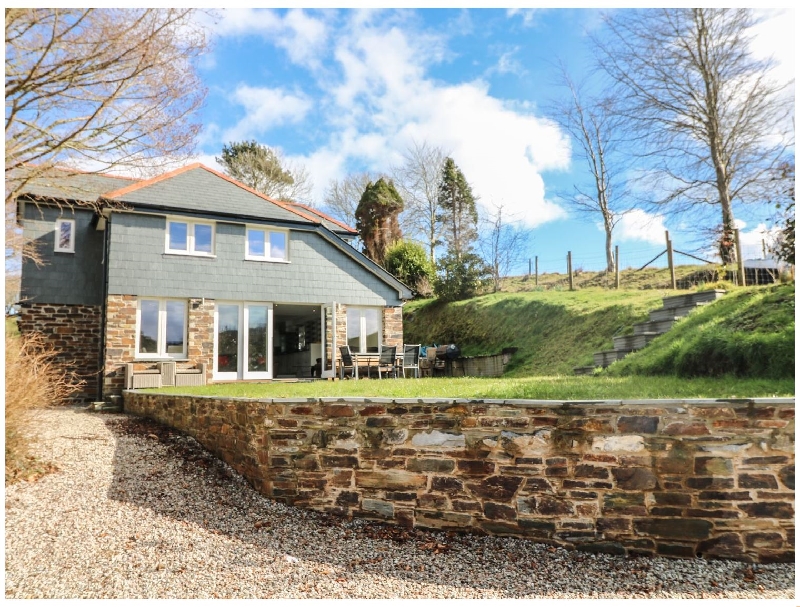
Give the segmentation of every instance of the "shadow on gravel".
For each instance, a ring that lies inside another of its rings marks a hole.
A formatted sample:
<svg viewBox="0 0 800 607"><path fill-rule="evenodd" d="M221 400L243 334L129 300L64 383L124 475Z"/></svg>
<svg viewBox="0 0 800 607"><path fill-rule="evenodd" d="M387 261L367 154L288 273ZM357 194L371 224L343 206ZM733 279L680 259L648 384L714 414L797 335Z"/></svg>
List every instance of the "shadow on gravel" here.
<svg viewBox="0 0 800 607"><path fill-rule="evenodd" d="M692 575L692 560L676 565L683 575L660 576L663 567L654 567L653 559L597 555L565 550L524 540L447 532L429 532L358 519L350 520L328 514L291 507L260 495L238 474L207 451L192 438L144 418L116 414L103 420L116 439L113 477L107 497L150 509L154 513L200 527L212 534L224 535L262 550L274 551L275 557L292 563L292 558L328 565L341 575L335 581L346 581L349 573L373 573L424 584L495 592L502 597L519 597L529 593L544 596L551 592L588 596L593 592L630 598L649 598L667 593L697 598L720 598L722 586L734 584L737 591L758 594L760 566L729 562L726 579L700 583ZM403 559L389 567L382 561L396 559L402 544ZM768 588L793 595L794 587L787 584L786 588ZM155 448L157 442L173 457L165 457L162 450ZM364 539L373 541L365 554ZM563 580L564 570L576 572Z"/></svg>

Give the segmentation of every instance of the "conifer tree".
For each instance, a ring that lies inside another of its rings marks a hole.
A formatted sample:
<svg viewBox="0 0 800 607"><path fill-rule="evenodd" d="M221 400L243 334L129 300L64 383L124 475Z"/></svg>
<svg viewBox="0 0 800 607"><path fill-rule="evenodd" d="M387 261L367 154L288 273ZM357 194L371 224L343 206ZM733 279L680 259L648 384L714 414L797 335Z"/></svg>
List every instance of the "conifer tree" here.
<svg viewBox="0 0 800 607"><path fill-rule="evenodd" d="M398 215L403 209L403 201L392 182L380 178L374 183L370 182L363 193L356 211L356 226L363 244L363 251L365 255L383 267L387 249L403 237L399 226Z"/></svg>
<svg viewBox="0 0 800 607"><path fill-rule="evenodd" d="M438 191L438 200L441 211L439 218L442 228L443 239L448 251L455 259L460 260L464 254L471 251L473 244L477 238L477 225L478 217L475 200L470 186L460 169L459 169L451 157L445 159Z"/></svg>

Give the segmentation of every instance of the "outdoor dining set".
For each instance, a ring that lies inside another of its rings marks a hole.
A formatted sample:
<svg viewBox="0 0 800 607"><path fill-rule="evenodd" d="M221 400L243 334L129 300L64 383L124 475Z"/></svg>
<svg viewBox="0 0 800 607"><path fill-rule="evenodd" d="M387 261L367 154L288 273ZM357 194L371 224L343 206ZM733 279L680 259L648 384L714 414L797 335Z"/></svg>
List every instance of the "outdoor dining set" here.
<svg viewBox="0 0 800 607"><path fill-rule="evenodd" d="M390 377L394 378L407 376L407 372L413 372L416 379L421 376L431 376L436 372L441 372L445 370L448 353L446 349L433 346L426 347L419 344L404 344L401 349L396 346L381 346L380 352L368 353L352 353L349 346L341 346L338 362L338 370L339 378L343 379L348 376L358 380L366 370L366 377L371 379L373 371L377 371L377 378Z"/></svg>

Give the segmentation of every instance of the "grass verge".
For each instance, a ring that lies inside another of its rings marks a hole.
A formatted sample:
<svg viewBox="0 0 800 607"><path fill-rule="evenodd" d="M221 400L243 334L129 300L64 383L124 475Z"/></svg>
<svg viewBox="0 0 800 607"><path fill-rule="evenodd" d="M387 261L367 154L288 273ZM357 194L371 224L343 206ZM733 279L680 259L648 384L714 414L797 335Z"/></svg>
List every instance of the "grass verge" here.
<svg viewBox="0 0 800 607"><path fill-rule="evenodd" d="M769 380L730 378L702 378L686 379L671 377L552 376L521 378L442 378L332 381L217 384L190 388L166 388L148 391L171 394L186 394L225 397L270 398L370 397L375 398L438 398L566 400L670 399L693 398L750 398L794 395L794 379Z"/></svg>

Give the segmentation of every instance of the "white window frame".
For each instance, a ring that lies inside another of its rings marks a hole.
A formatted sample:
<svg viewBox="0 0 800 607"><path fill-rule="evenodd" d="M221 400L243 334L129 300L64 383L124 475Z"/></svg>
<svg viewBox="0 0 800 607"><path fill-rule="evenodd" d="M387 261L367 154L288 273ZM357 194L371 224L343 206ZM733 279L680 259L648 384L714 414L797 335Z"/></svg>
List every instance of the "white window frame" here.
<svg viewBox="0 0 800 607"><path fill-rule="evenodd" d="M76 223L74 219L58 218L55 223L55 229L54 250L55 252L70 253L75 253L75 233ZM59 247L61 224L70 224L70 239L67 247Z"/></svg>
<svg viewBox="0 0 800 607"><path fill-rule="evenodd" d="M137 302L135 344L135 359L171 359L186 360L188 355L188 300L152 297L138 297ZM159 305L158 315L157 342L156 353L140 353L141 324L141 301L157 301ZM183 344L183 351L179 353L167 353L166 348L167 316L167 302L179 302L184 304Z"/></svg>
<svg viewBox="0 0 800 607"><path fill-rule="evenodd" d="M275 263L289 263L289 230L269 228L262 226L246 226L245 243L245 260L270 262ZM265 253L263 256L251 255L249 249L249 239L251 232L263 232L265 237ZM285 256L282 258L271 257L271 247L269 235L273 233L279 233L284 235L285 246L284 249Z"/></svg>
<svg viewBox="0 0 800 607"><path fill-rule="evenodd" d="M366 316L365 312L368 310L373 310L377 311L378 319L378 352L379 354L383 343L383 321L382 308L365 306L348 306L345 312L345 322L348 323L347 318L348 314L351 310L359 312L359 350L352 353L359 354L367 354L366 345L367 334L366 327ZM345 342L349 345L348 331L346 326L345 335Z"/></svg>
<svg viewBox="0 0 800 607"><path fill-rule="evenodd" d="M166 221L165 242L165 251L167 254L209 257L215 257L216 231L216 222L190 220L186 218L174 217L168 217ZM170 249L170 224L175 223L186 224L187 228L187 249ZM200 225L211 227L211 252L199 251L195 251L195 226Z"/></svg>

